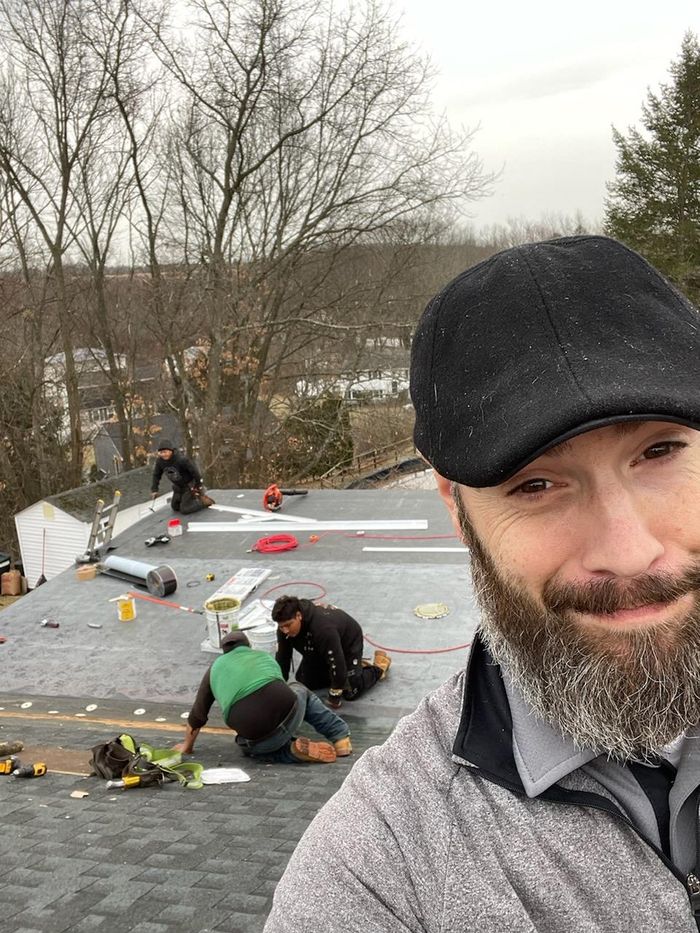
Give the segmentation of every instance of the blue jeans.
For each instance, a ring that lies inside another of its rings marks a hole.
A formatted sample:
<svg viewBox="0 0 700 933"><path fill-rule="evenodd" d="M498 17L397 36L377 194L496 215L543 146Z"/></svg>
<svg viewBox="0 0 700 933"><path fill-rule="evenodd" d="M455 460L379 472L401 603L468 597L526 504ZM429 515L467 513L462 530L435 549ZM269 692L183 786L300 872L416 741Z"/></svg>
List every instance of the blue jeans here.
<svg viewBox="0 0 700 933"><path fill-rule="evenodd" d="M292 715L269 736L257 742L237 739L237 743L243 748L246 754L256 758L263 758L268 761L278 763L300 763L290 752L290 744L296 737L301 724L304 720L317 732L332 743L349 735L349 728L345 721L326 706L318 697L302 684L291 682L290 687L296 696L296 703Z"/></svg>

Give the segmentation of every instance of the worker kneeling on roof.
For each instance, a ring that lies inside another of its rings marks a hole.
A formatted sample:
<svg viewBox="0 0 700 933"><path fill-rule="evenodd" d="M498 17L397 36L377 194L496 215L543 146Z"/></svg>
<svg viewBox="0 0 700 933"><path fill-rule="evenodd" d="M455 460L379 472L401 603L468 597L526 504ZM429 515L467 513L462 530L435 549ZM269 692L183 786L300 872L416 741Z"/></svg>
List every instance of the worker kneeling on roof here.
<svg viewBox="0 0 700 933"><path fill-rule="evenodd" d="M235 631L226 636L221 643L224 654L216 659L203 677L187 723L185 740L174 747L184 753L191 753L200 730L207 721L210 709L215 699L221 709L225 723L237 733L236 742L247 756L282 763L314 762L329 763L352 752L348 726L343 719L325 707L321 700L300 683L285 684L279 665L268 653L251 648L248 638L243 632ZM304 720L327 741L312 741L305 737L298 737L296 733Z"/></svg>
<svg viewBox="0 0 700 933"><path fill-rule="evenodd" d="M158 445L158 453L153 470L151 488L151 498L157 498L161 479L164 474L172 484L173 494L170 502L172 510L184 514L191 514L214 504L214 500L205 493L201 474L195 462L176 449L170 440L163 438Z"/></svg>
<svg viewBox="0 0 700 933"><path fill-rule="evenodd" d="M362 658L364 638L363 632L358 622L347 613L333 606L317 605L310 600L285 595L276 600L272 610L272 618L277 624L278 648L276 658L286 680L289 673L294 648L304 657L296 675L297 680L313 690L329 687L327 703L334 710L340 707L342 698L354 700L385 676L392 661L384 651L375 651L372 663Z"/></svg>

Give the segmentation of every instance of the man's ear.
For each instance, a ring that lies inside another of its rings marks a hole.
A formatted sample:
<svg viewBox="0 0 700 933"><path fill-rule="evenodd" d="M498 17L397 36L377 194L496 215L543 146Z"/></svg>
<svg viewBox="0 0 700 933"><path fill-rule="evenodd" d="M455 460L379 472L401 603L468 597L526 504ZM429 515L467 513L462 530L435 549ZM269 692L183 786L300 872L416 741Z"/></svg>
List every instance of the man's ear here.
<svg viewBox="0 0 700 933"><path fill-rule="evenodd" d="M454 528L461 541L462 533L453 494L453 482L440 475L437 471L433 470L438 491L449 513ZM460 489L457 485L457 491Z"/></svg>

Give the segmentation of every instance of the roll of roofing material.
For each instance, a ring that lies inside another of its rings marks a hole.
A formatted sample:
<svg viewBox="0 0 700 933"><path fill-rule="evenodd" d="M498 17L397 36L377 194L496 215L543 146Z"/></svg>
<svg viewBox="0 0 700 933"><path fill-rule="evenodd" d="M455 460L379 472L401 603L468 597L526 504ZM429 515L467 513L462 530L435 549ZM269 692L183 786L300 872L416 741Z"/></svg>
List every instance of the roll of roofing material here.
<svg viewBox="0 0 700 933"><path fill-rule="evenodd" d="M177 578L172 568L167 565L153 566L140 561L114 555L110 555L97 565L100 572L145 588L155 596L163 597L173 593L177 588Z"/></svg>
<svg viewBox="0 0 700 933"><path fill-rule="evenodd" d="M167 565L162 565L152 568L148 573L146 579L146 586L149 592L155 596L163 597L172 594L177 588L177 579L175 573L171 567Z"/></svg>

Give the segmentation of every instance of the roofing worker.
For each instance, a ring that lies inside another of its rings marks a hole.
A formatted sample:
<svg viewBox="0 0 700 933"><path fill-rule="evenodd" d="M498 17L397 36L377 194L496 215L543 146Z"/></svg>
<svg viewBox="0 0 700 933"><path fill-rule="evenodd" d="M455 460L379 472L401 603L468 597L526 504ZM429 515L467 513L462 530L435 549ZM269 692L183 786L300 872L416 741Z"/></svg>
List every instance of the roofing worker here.
<svg viewBox="0 0 700 933"><path fill-rule="evenodd" d="M173 493L170 503L172 510L184 514L191 514L214 504L214 500L204 492L201 474L195 462L177 450L169 439L163 437L158 444L158 454L154 467L151 488L151 498L156 499L161 478L164 474L172 483Z"/></svg>
<svg viewBox="0 0 700 933"><path fill-rule="evenodd" d="M439 491L467 547L483 617L466 666L399 723L388 742L365 753L344 784L307 830L278 887L266 932L318 933L317 903L330 903L323 933L368 929L391 933L526 933L697 931L700 908L698 805L700 782L700 320L697 310L639 255L609 238L583 235L508 249L459 275L429 305L415 333L410 387L416 411L415 443L434 468ZM301 878L313 901L299 895Z"/></svg>
<svg viewBox="0 0 700 933"><path fill-rule="evenodd" d="M193 751L197 735L206 722L213 702L217 702L227 725L236 732L236 742L242 749L245 755L278 763L329 763L352 753L348 725L300 683L286 684L274 659L266 652L252 649L245 633L235 630L223 638L221 644L224 654L217 658L203 677L187 722L185 739L175 747L187 755ZM312 741L305 737L297 737L297 731L304 720L324 737L325 741Z"/></svg>
<svg viewBox="0 0 700 933"><path fill-rule="evenodd" d="M294 648L304 657L295 677L311 690L330 688L326 703L333 709L340 708L342 699L354 700L384 677L392 661L384 651L376 651L372 663L362 659L364 640L363 631L357 621L344 611L333 606L317 605L310 600L284 595L276 600L271 614L278 627L277 637L278 645L276 657L285 679L288 677Z"/></svg>

